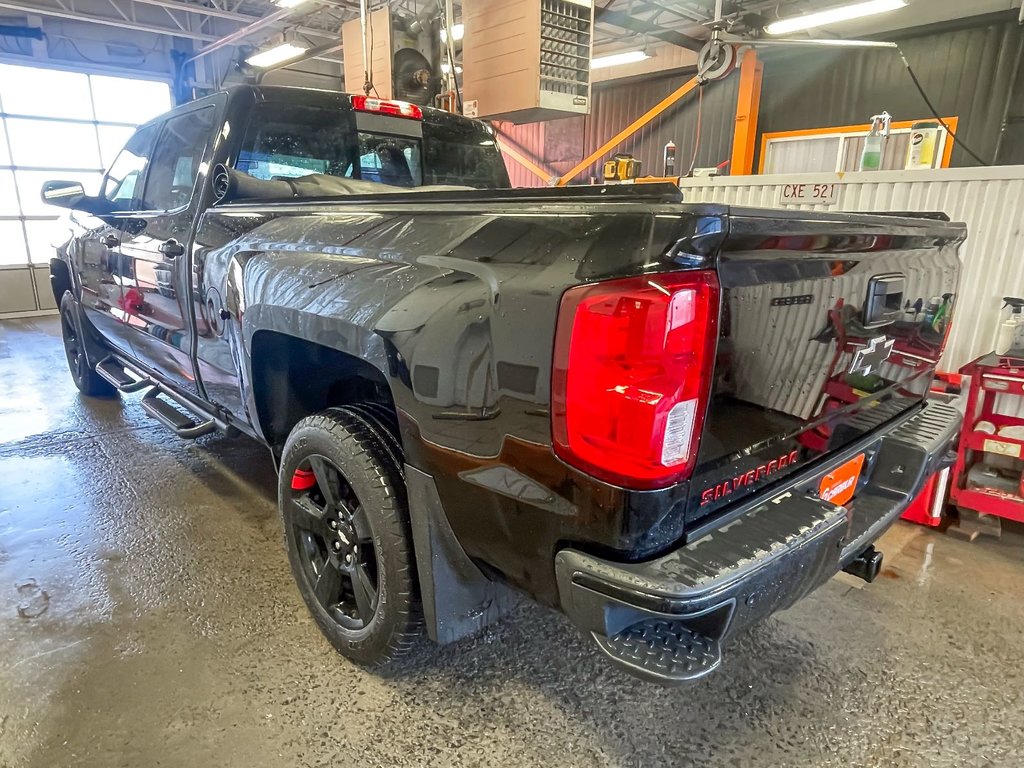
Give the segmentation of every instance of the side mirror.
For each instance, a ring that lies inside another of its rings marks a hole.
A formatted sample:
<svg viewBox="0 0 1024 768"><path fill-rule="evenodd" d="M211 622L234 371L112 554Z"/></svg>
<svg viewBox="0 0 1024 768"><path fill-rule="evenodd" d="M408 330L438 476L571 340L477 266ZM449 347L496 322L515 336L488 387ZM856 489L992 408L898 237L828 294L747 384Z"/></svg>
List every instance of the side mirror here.
<svg viewBox="0 0 1024 768"><path fill-rule="evenodd" d="M68 181L57 180L44 182L41 192L41 198L44 203L73 210L80 209L87 197L82 183L77 181Z"/></svg>

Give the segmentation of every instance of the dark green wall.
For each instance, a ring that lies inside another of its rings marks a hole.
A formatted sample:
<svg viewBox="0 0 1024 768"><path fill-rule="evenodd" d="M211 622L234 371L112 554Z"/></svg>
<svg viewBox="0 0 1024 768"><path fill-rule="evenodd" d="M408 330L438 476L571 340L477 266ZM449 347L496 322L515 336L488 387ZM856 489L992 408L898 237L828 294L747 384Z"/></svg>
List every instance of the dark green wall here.
<svg viewBox="0 0 1024 768"><path fill-rule="evenodd" d="M1020 73L1024 31L1016 22L1016 11L1010 16L982 19L982 23L969 28L948 29L896 39L941 116L959 116L958 135L987 162L1011 163L1024 161L1024 124L1011 122L997 159L995 153L1009 104L1009 115L1024 118L1024 73ZM887 50L869 49L838 51L817 49L807 53L768 53L763 56L765 63L759 128L762 133L867 123L871 116L887 109L897 121L931 117L928 108L914 86L898 54ZM954 148L952 166L970 166L979 164L958 147Z"/></svg>

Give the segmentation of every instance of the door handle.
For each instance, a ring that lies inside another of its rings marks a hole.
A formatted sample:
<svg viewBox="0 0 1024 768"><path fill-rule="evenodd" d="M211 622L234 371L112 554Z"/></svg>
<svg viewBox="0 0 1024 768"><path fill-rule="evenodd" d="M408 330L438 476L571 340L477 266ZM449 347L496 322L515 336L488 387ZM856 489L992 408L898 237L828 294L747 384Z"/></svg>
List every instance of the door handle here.
<svg viewBox="0 0 1024 768"><path fill-rule="evenodd" d="M178 256L183 255L185 250L183 245L175 239L172 238L160 244L158 251L168 259L173 259Z"/></svg>
<svg viewBox="0 0 1024 768"><path fill-rule="evenodd" d="M116 236L111 234L107 234L100 238L100 242L104 247L109 248L114 248L120 245L120 239Z"/></svg>

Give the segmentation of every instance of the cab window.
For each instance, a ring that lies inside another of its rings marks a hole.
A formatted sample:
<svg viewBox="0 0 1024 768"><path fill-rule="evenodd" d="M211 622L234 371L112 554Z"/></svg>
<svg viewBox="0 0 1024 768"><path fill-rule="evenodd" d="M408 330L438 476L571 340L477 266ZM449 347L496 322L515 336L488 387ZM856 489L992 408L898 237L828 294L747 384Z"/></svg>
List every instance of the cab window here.
<svg viewBox="0 0 1024 768"><path fill-rule="evenodd" d="M159 124L144 126L131 137L124 148L118 155L104 178L101 195L113 204L114 210L131 210L138 186L151 155L155 139L159 129Z"/></svg>
<svg viewBox="0 0 1024 768"><path fill-rule="evenodd" d="M166 211L182 208L190 202L200 166L212 133L216 110L213 105L173 117L166 121L157 143L145 182L145 187L139 207L143 210Z"/></svg>

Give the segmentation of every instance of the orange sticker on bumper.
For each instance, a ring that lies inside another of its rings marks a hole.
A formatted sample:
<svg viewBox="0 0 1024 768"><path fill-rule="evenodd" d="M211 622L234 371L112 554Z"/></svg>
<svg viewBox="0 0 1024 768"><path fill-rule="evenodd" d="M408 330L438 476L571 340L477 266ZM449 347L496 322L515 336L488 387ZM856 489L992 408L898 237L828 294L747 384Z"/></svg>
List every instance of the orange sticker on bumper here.
<svg viewBox="0 0 1024 768"><path fill-rule="evenodd" d="M856 491L857 484L865 459L865 454L860 454L823 477L819 486L819 497L838 506L846 505L853 497Z"/></svg>

